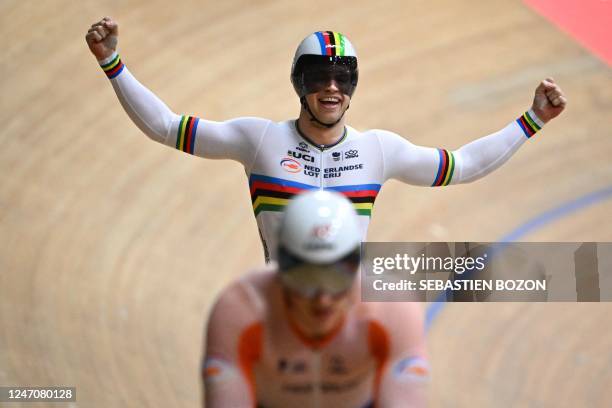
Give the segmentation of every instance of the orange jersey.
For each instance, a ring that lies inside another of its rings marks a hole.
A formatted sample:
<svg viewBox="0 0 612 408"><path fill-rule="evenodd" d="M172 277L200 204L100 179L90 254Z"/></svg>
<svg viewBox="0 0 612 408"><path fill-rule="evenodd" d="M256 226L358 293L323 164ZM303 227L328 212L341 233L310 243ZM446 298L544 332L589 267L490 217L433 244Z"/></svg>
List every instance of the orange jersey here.
<svg viewBox="0 0 612 408"><path fill-rule="evenodd" d="M424 390L429 374L426 358L421 305L412 303L362 303L357 301L346 315L341 325L325 338L315 341L305 338L290 322L287 316L281 287L276 278L274 269L271 267L262 272L247 275L223 292L214 306L208 326L206 354L203 369L207 407L336 407L397 406L419 406L424 404Z"/></svg>

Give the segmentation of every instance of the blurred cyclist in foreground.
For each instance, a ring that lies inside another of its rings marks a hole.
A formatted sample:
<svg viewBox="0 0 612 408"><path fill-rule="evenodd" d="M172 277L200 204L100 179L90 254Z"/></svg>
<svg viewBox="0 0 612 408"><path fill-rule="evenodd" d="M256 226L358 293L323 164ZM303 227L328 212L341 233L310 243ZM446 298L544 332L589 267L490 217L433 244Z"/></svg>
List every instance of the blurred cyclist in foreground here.
<svg viewBox="0 0 612 408"><path fill-rule="evenodd" d="M338 193L320 190L299 195L290 202L281 221L278 239L278 264L272 263L259 272L248 274L223 291L213 307L208 325L203 374L206 407L396 407L426 406L426 387L429 377L421 307L418 303L360 303L357 279L360 244L358 217L350 201Z"/></svg>

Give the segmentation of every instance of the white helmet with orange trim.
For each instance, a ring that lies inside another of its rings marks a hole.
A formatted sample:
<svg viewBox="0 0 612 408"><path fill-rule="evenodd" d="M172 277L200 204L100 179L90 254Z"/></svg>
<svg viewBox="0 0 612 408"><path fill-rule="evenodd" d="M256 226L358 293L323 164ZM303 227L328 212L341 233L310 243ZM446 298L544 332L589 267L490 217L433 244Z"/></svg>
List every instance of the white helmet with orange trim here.
<svg viewBox="0 0 612 408"><path fill-rule="evenodd" d="M339 193L321 190L299 194L286 207L279 231L279 257L278 262L282 282L287 286L308 296L320 290L333 293L345 291L353 283L359 260L361 235L358 223L358 216L351 202Z"/></svg>

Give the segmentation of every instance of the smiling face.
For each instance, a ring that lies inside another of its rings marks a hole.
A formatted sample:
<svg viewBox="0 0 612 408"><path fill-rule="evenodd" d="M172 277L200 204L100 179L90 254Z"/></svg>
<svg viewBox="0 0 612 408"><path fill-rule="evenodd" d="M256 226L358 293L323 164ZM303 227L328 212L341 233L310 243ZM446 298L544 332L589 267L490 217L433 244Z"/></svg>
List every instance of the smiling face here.
<svg viewBox="0 0 612 408"><path fill-rule="evenodd" d="M311 114L322 124L333 124L339 121L349 106L352 95L355 89L357 78L357 70L349 63L354 60L349 60L321 61L317 60L309 65L304 67L299 79L306 103L303 105L304 110L309 109Z"/></svg>
<svg viewBox="0 0 612 408"><path fill-rule="evenodd" d="M348 95L341 93L337 83L335 80L330 80L324 88L317 92L308 94L305 97L312 114L319 120L325 123L333 123L339 120L348 108L350 103L350 98Z"/></svg>
<svg viewBox="0 0 612 408"><path fill-rule="evenodd" d="M333 123L340 119L348 107L351 99L346 95L335 92L330 88L329 90L307 95L306 99L311 111L316 118L325 123Z"/></svg>

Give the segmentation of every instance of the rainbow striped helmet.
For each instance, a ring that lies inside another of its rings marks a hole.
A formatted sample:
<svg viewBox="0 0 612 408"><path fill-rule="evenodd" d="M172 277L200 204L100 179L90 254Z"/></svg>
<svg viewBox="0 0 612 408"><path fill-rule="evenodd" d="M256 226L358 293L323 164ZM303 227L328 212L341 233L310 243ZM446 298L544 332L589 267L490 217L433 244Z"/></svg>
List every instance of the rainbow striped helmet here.
<svg viewBox="0 0 612 408"><path fill-rule="evenodd" d="M315 69L325 69L329 70L340 69L347 71L350 77L346 84L341 88L341 92L351 96L355 90L358 79L357 55L353 46L346 36L340 33L331 31L320 31L309 35L301 42L296 51L293 61L291 73L291 81L297 94L301 98L311 91L308 86L308 71Z"/></svg>

